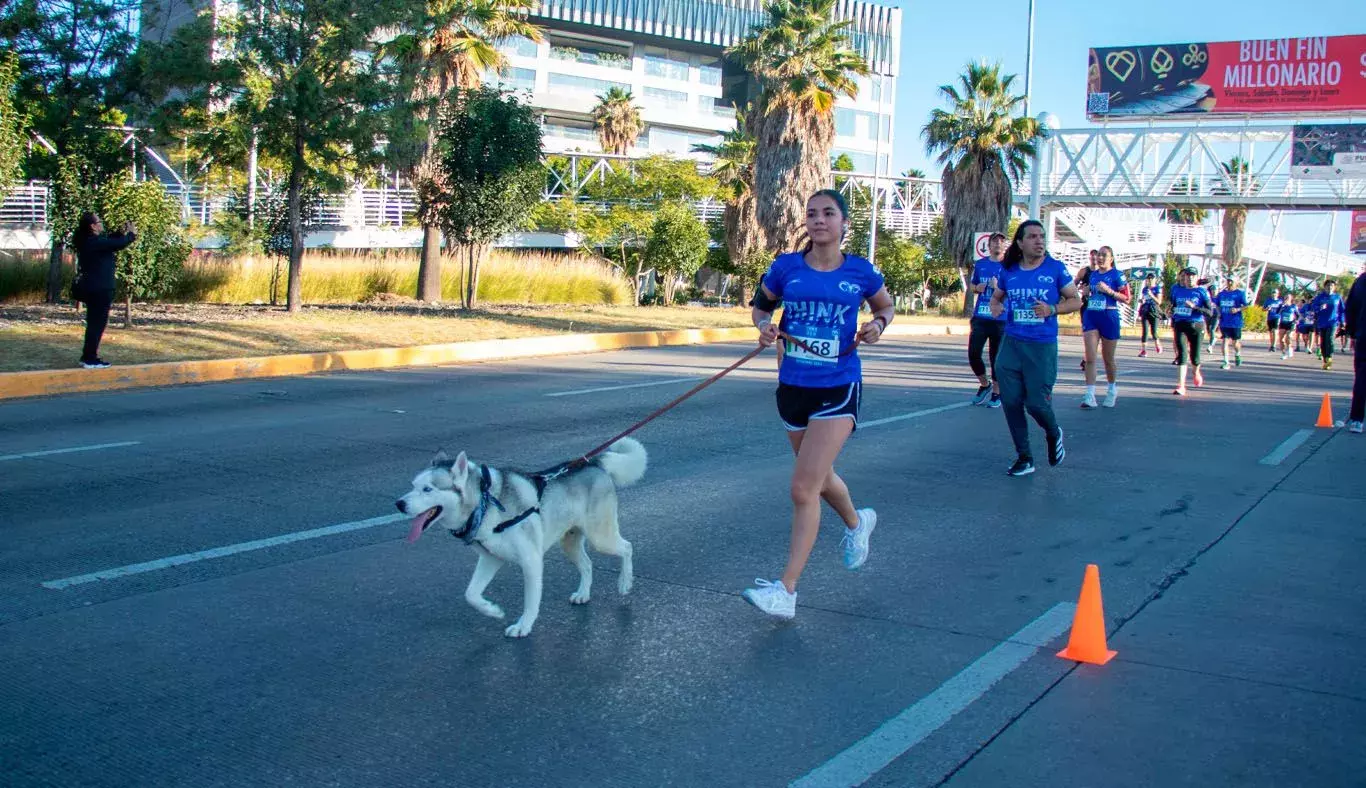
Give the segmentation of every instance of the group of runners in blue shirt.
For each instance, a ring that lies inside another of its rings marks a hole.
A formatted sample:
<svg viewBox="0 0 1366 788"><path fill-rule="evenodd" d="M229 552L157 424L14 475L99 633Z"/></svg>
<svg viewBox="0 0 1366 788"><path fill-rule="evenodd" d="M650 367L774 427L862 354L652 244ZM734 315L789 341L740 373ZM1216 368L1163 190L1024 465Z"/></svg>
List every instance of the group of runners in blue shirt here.
<svg viewBox="0 0 1366 788"><path fill-rule="evenodd" d="M1326 280L1319 291L1311 297L1296 298L1289 292L1282 294L1279 289L1274 290L1263 306L1266 311L1270 340L1268 350L1272 352L1279 350L1284 361L1292 358L1295 352L1314 352L1322 360L1323 370L1331 369L1338 340L1342 342L1345 348L1351 348L1354 339L1346 332L1346 306L1342 295L1337 292L1337 281Z"/></svg>
<svg viewBox="0 0 1366 788"><path fill-rule="evenodd" d="M896 315L881 272L866 259L841 251L849 225L849 208L839 192L824 189L808 198L805 225L808 241L801 251L778 256L762 279L750 306L761 347L778 344L780 354L775 406L796 458L789 489L793 505L788 558L782 574L775 579L758 578L741 596L764 613L788 620L796 615L797 584L815 546L822 500L843 520L843 565L852 571L866 563L877 516L872 508L856 508L849 488L833 467L845 443L857 428L862 395L858 345L877 343ZM989 239L990 254L975 265L969 288L976 295L969 342L971 367L979 382L973 404L1002 409L1017 457L1006 473L1018 477L1036 472L1027 421L1031 418L1043 429L1049 466L1057 466L1066 456L1064 433L1053 412L1052 393L1057 380L1059 315L1081 311L1086 345L1086 392L1082 408L1114 407L1117 399L1115 347L1120 335L1120 309L1134 298L1108 247L1096 250L1093 264L1075 277L1063 263L1047 254L1043 224L1032 220L1020 224L1009 244L999 232ZM1169 304L1180 370L1176 393L1184 396L1188 368L1193 368L1195 386L1203 385L1199 359L1205 320L1217 320L1225 345L1225 365L1231 345L1235 364L1241 363L1241 330L1248 298L1232 279L1217 293L1196 285L1197 269L1186 268L1169 295L1149 276L1138 294L1140 314L1156 339L1156 317ZM1342 303L1329 286L1313 303L1339 316ZM1108 385L1103 403L1096 402L1097 362L1103 362ZM872 316L860 325L860 309L866 302ZM980 357L989 348L991 372ZM1325 315L1323 325L1331 327L1336 319ZM782 318L775 323L774 314L782 306ZM1147 336L1139 355L1147 355Z"/></svg>

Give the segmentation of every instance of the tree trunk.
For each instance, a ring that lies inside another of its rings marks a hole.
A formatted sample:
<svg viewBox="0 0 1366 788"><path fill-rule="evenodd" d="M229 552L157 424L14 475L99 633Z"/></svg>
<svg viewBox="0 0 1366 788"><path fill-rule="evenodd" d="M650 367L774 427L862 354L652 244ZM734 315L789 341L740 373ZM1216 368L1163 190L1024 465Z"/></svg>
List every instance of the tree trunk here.
<svg viewBox="0 0 1366 788"><path fill-rule="evenodd" d="M130 330L133 326L133 320L131 308L131 292L126 290L124 307L125 305L124 328Z"/></svg>
<svg viewBox="0 0 1366 788"><path fill-rule="evenodd" d="M1223 267L1226 274L1240 264L1243 256L1247 215L1247 209L1240 206L1226 208L1222 219L1223 231Z"/></svg>
<svg viewBox="0 0 1366 788"><path fill-rule="evenodd" d="M971 303L963 272L974 264L974 239L977 232L1005 231L1008 224L1011 199L1011 185L1007 176L993 159L965 157L957 167L950 165L943 170L944 214L943 244L952 258L964 287L964 316L970 315Z"/></svg>
<svg viewBox="0 0 1366 788"><path fill-rule="evenodd" d="M301 269L304 248L301 215L302 168L304 167L304 143L301 129L296 128L295 139L295 156L291 166L288 184L287 200L288 204L288 218L291 240L287 294L287 310L291 313L301 312L302 300Z"/></svg>
<svg viewBox="0 0 1366 788"><path fill-rule="evenodd" d="M47 288L46 299L48 303L56 303L61 300L62 266L65 245L60 239L53 238L51 247L47 280Z"/></svg>
<svg viewBox="0 0 1366 788"><path fill-rule="evenodd" d="M422 227L423 235L416 296L419 301L438 302L442 299L441 285L441 232L437 226L425 223Z"/></svg>
<svg viewBox="0 0 1366 788"><path fill-rule="evenodd" d="M815 192L829 186L831 169L830 154L834 136L834 122L831 114L778 105L761 114L756 110L757 123L751 126L756 136L755 183L756 217L764 247L773 253L798 248L804 233L806 200Z"/></svg>

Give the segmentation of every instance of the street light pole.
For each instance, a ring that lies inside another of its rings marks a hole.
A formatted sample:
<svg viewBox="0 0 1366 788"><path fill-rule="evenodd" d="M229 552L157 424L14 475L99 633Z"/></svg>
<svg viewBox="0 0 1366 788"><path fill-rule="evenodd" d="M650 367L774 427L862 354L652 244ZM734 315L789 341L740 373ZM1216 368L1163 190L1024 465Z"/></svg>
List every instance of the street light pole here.
<svg viewBox="0 0 1366 788"><path fill-rule="evenodd" d="M1035 12L1035 0L1029 0L1027 43L1024 103L1024 110L1023 114L1026 118L1030 116L1032 80L1032 72Z"/></svg>

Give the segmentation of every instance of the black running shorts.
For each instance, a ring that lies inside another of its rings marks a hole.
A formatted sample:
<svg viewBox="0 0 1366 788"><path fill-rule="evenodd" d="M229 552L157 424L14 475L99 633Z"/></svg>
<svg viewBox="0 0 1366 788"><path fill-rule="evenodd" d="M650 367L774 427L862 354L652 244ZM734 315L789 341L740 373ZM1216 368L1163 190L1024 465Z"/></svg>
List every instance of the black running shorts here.
<svg viewBox="0 0 1366 788"><path fill-rule="evenodd" d="M861 382L854 382L846 385L826 388L803 387L780 383L776 392L778 412L788 431L800 431L806 429L810 420L849 418L853 420L856 429L861 396Z"/></svg>

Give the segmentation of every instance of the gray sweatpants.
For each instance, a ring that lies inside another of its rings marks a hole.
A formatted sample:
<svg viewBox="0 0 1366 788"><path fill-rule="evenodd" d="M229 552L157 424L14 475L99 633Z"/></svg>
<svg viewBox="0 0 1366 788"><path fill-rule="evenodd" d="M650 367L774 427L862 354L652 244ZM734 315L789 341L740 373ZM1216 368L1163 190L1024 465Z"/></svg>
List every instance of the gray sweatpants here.
<svg viewBox="0 0 1366 788"><path fill-rule="evenodd" d="M996 372L1004 414L1018 455L1032 459L1027 421L1025 414L1026 410L1048 435L1056 436L1059 430L1051 404L1052 391L1057 379L1058 346L1056 342L1028 342L1006 335L996 362Z"/></svg>

